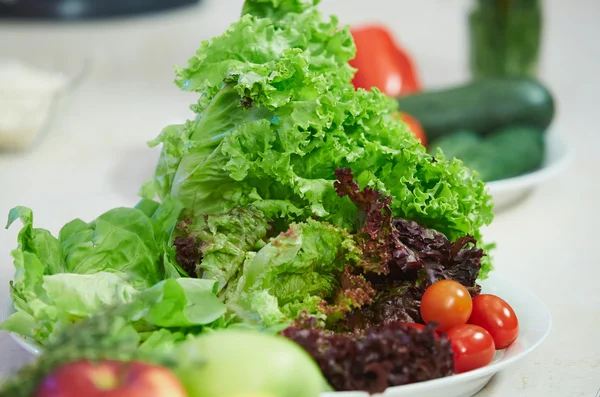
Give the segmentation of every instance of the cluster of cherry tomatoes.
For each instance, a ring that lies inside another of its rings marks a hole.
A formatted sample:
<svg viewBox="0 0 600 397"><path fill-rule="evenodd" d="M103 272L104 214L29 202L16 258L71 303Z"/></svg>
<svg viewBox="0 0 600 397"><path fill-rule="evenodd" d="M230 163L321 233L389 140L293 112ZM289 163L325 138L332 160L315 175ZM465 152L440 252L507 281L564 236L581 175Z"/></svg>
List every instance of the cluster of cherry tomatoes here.
<svg viewBox="0 0 600 397"><path fill-rule="evenodd" d="M436 331L440 333L444 332L451 343L454 354L455 368L455 373L461 373L473 370L488 365L493 359L496 350L506 349L517 339L519 332L519 323L515 313L511 306L499 297L489 294L480 294L473 299L465 287L457 282L449 280L443 280L435 283L426 290L421 301L421 317L425 323L438 323ZM414 323L412 326L420 327Z"/></svg>

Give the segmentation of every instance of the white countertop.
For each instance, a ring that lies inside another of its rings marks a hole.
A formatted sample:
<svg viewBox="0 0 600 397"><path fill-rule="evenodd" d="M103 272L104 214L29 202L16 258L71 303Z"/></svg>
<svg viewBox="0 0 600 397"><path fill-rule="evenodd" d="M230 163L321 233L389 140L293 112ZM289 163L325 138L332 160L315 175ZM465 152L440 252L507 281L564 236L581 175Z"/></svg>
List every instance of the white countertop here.
<svg viewBox="0 0 600 397"><path fill-rule="evenodd" d="M166 124L189 117L188 107L196 98L178 91L173 83L172 65L184 63L195 51L201 40L221 33L238 15L242 0L206 0L202 6L156 16L101 23L68 25L0 23L0 55L33 52L50 56L72 54L74 63L83 55L94 57L91 71L45 139L29 153L15 155L0 154L0 218L16 205L29 205L34 211L36 225L57 232L61 225L76 217L89 221L111 207L135 204L137 187L152 173L157 152L147 148L145 142L155 137ZM594 397L600 388L600 259L596 250L599 245L596 228L600 223L600 168L595 157L600 147L598 103L600 60L600 9L597 0L547 0L545 40L541 76L557 97L558 113L553 129L574 145L577 154L568 171L545 185L517 207L498 215L486 236L498 243L495 262L497 274L514 279L538 295L552 310L554 325L548 341L514 370L496 376L478 396ZM323 0L323 11L337 14L344 23L380 21L393 28L404 45L413 53L426 86L460 83L467 79L466 0L369 0ZM15 247L18 226L0 233L0 303L3 307L8 298L8 283L13 273L9 251ZM5 334L0 332L0 377L32 359Z"/></svg>

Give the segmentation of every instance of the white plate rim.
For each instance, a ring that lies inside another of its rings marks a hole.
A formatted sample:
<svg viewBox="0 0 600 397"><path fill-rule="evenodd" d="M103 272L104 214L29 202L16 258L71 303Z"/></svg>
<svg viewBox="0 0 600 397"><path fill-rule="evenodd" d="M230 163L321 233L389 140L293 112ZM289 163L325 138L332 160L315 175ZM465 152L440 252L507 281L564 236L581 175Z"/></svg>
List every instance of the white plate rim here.
<svg viewBox="0 0 600 397"><path fill-rule="evenodd" d="M43 351L43 347L37 342L28 337L17 334L12 332L8 332L9 335L18 345L31 354L35 356L39 356ZM0 323L5 321L12 314L16 312L13 301L10 297L3 306L2 309L2 317Z"/></svg>
<svg viewBox="0 0 600 397"><path fill-rule="evenodd" d="M523 296L527 296L528 300L535 301L535 306L543 311L542 315L547 318L548 325L543 334L532 345L508 358L502 358L501 360L479 369L460 374L457 374L442 378L434 379L417 383L392 387L377 395L386 397L389 394L393 394L395 390L405 393L414 393L426 391L431 388L440 388L492 376L524 358L532 353L536 350L545 342L551 331L553 323L552 314L546 305L530 290L516 283L498 275L492 274L489 279L481 282L481 284L492 283L497 284L510 283L514 290L518 290L519 294ZM43 347L37 343L14 333L9 333L12 339L27 351L36 356L42 353ZM367 394L362 391L348 391L344 392L326 392L321 394L322 397L339 397L345 395ZM15 311L12 300L9 299L5 305L2 312L3 316L2 321Z"/></svg>

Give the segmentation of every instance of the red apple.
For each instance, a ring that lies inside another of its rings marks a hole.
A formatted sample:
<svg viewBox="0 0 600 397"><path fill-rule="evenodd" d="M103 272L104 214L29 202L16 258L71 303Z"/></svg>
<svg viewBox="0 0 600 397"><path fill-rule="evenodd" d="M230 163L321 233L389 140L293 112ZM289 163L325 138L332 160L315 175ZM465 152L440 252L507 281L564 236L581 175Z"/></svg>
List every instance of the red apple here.
<svg viewBox="0 0 600 397"><path fill-rule="evenodd" d="M40 384L35 397L172 397L186 397L187 395L182 385L175 375L167 368L138 361L128 362L110 361L92 362L84 360L65 364L54 371Z"/></svg>

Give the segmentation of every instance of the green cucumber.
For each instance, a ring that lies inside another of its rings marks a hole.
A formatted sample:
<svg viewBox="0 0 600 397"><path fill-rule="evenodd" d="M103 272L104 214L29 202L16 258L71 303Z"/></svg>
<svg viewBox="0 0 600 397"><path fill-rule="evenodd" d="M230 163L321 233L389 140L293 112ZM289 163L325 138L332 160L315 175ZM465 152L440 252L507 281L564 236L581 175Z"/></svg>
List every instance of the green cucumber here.
<svg viewBox="0 0 600 397"><path fill-rule="evenodd" d="M472 150L480 145L482 139L475 132L469 131L458 131L445 136L435 141L431 142L428 148L429 153L435 156L437 152L437 148L441 149L445 158L449 160L453 158L461 158L463 154Z"/></svg>
<svg viewBox="0 0 600 397"><path fill-rule="evenodd" d="M543 164L545 151L545 134L537 129L525 126L517 126L503 129L492 134L482 140L480 144L461 154L460 160L469 168L477 172L481 180L488 182L516 177L535 170Z"/></svg>
<svg viewBox="0 0 600 397"><path fill-rule="evenodd" d="M503 77L478 80L467 84L451 88L424 92L398 98L399 110L415 117L421 124L429 141L433 141L458 130L468 130L484 136L500 129L514 125L530 126L542 131L546 130L554 118L555 108L553 96L539 81L528 77Z"/></svg>

